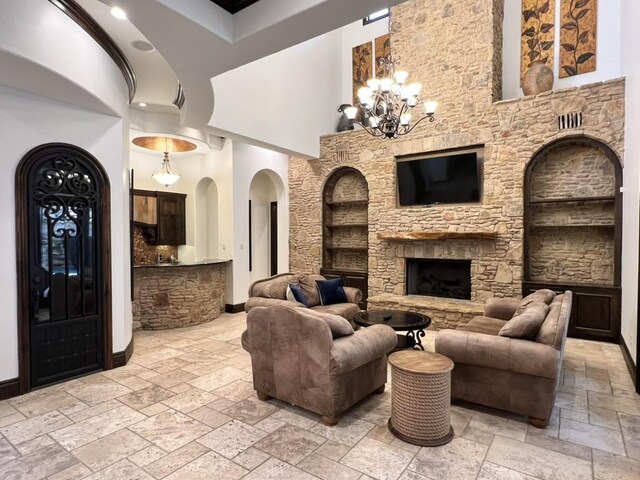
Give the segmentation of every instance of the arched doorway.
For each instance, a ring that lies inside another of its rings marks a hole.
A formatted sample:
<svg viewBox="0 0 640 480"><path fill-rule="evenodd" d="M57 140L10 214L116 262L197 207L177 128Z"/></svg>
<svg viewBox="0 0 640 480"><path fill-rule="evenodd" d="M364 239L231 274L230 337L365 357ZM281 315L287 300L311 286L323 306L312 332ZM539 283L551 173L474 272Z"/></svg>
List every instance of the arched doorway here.
<svg viewBox="0 0 640 480"><path fill-rule="evenodd" d="M268 277L278 273L279 249L279 240L282 234L278 219L281 214L279 210L279 194L277 186L272 177L266 170L260 170L252 179L249 191L249 229L250 283Z"/></svg>
<svg viewBox="0 0 640 480"><path fill-rule="evenodd" d="M572 136L555 141L538 151L527 166L524 184L525 195L524 214L524 272L523 295L544 287L558 291L570 290L574 292L574 303L569 326L569 336L619 343L621 316L621 269L622 201L620 189L622 182L622 169L620 160L612 149L600 141L584 136Z"/></svg>
<svg viewBox="0 0 640 480"><path fill-rule="evenodd" d="M208 177L200 180L197 185L195 194L196 202L196 241L195 245L196 249L196 257L198 260L219 258L219 220L218 189L215 181Z"/></svg>
<svg viewBox="0 0 640 480"><path fill-rule="evenodd" d="M54 143L36 147L25 155L16 169L18 303L20 384L22 394L31 389L94 371L112 368L110 237L110 199L108 177L97 160L89 153L73 145Z"/></svg>
<svg viewBox="0 0 640 480"><path fill-rule="evenodd" d="M345 285L359 288L363 294L363 303L361 307L365 308L368 295L368 213L369 193L367 180L359 170L351 167L341 167L332 173L326 181L323 192L323 262L321 272L327 278L342 277Z"/></svg>

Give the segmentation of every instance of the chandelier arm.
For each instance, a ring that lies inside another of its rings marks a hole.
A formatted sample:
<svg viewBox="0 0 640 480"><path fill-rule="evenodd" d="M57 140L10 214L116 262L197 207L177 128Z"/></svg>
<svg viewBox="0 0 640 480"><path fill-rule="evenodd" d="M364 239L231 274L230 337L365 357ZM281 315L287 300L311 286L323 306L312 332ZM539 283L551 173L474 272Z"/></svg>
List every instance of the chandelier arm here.
<svg viewBox="0 0 640 480"><path fill-rule="evenodd" d="M361 126L363 130L364 130L371 135L375 137L381 137L385 135L381 132L379 133L381 134L375 134L373 130L367 127L363 124L362 123L357 121L353 121L353 123ZM379 128L378 131L380 131Z"/></svg>
<svg viewBox="0 0 640 480"><path fill-rule="evenodd" d="M404 135L409 134L418 124L427 118L429 118L431 122L434 117L433 115L425 115L412 125L410 129L403 133L401 134Z"/></svg>

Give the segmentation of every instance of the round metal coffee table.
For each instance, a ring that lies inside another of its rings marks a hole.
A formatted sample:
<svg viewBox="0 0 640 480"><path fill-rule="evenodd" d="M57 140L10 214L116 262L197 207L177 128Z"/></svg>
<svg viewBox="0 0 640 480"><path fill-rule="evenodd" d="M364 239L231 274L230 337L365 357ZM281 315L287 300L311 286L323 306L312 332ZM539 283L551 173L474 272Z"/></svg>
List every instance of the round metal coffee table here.
<svg viewBox="0 0 640 480"><path fill-rule="evenodd" d="M425 335L425 329L429 327L431 323L430 317L418 313L392 310L360 311L354 318L355 324L365 327L380 324L388 325L396 331L406 331L407 335L398 335L398 342L395 350L407 349L424 350L421 340Z"/></svg>

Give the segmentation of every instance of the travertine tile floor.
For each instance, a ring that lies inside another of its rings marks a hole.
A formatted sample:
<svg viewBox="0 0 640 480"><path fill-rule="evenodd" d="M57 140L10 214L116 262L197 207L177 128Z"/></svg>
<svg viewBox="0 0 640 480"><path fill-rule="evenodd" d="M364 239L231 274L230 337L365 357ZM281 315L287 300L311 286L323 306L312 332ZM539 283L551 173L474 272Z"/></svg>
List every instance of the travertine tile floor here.
<svg viewBox="0 0 640 480"><path fill-rule="evenodd" d="M457 437L448 445L436 448L418 448L395 439L385 427L390 411L390 390L352 408L337 427L329 428L319 423L316 415L274 400L260 403L252 390L250 357L239 345L245 322L245 314L226 315L206 325L180 330L135 333L135 356L126 367L81 378L0 403L0 479L89 479L93 480L200 479L308 479L495 480L571 480L575 479L640 480L640 397L635 394L618 346L569 339L565 358L564 379L550 427L545 431L528 426L523 417L469 405L452 406L452 421ZM426 344L432 349L435 334L429 333Z"/></svg>

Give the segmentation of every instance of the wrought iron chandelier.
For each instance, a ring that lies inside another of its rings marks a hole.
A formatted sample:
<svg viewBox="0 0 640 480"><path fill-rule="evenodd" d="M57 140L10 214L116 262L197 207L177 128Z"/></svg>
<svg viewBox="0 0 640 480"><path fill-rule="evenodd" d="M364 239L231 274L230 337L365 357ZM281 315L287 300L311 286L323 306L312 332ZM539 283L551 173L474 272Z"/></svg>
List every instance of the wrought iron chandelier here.
<svg viewBox="0 0 640 480"><path fill-rule="evenodd" d="M378 63L383 71L383 79L374 78L367 81L367 87L360 88L357 94L360 104L359 108L355 106L349 106L338 111L344 111L352 127L355 122L373 136L392 139L409 133L421 122L426 119L433 123L438 103L431 100L424 102L424 114L417 121L412 122L415 107L421 102L420 95L422 87L421 83L406 83L409 75L406 71L396 69L400 62L400 57L393 57L391 53L378 59ZM391 18L389 14L389 31L391 39ZM362 122L356 120L360 111Z"/></svg>

